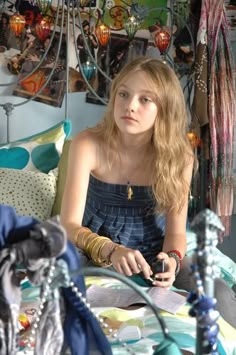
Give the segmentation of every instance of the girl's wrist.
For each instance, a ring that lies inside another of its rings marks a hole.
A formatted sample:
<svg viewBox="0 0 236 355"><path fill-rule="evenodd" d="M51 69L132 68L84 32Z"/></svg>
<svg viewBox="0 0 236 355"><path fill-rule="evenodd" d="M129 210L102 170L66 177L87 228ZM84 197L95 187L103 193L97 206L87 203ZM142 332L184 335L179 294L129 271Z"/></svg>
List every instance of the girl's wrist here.
<svg viewBox="0 0 236 355"><path fill-rule="evenodd" d="M123 247L122 245L111 242L111 243L108 244L104 246L104 250L106 246L107 247L105 252L105 249L104 251L105 256L104 254L104 256L106 260L106 262L108 265L112 265L112 263L111 259L114 254L118 249Z"/></svg>
<svg viewBox="0 0 236 355"><path fill-rule="evenodd" d="M182 256L179 251L175 250L170 250L172 251L167 252L168 257L174 259L176 264L175 272L175 276L177 276L179 272L181 267L182 257Z"/></svg>

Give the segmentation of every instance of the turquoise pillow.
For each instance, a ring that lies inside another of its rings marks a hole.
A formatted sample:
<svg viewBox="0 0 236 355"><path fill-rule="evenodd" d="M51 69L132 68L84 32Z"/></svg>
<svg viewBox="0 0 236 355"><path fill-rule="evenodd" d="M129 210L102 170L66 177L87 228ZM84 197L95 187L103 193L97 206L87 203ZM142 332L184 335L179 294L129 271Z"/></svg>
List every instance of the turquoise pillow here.
<svg viewBox="0 0 236 355"><path fill-rule="evenodd" d="M15 142L10 143L6 145L0 145L0 168L21 169L19 170L38 171L46 173L57 167L65 140L71 134L71 121L65 120L47 130L40 133Z"/></svg>

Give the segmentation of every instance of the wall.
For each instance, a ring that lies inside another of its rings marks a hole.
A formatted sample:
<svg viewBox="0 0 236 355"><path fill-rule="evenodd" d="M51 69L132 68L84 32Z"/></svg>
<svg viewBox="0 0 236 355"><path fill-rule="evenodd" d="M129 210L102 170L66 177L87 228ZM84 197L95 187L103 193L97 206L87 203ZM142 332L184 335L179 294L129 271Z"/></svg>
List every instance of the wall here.
<svg viewBox="0 0 236 355"><path fill-rule="evenodd" d="M14 109L10 118L9 124L10 142L22 138L23 138L47 129L61 121L65 118L65 97L61 108L57 108L34 101L29 102ZM72 135L75 135L79 131L89 126L96 124L101 118L104 112L105 106L85 103L85 93L72 93L68 95L68 117L72 122ZM9 102L13 104L18 104L24 102L26 99L19 97L11 96L13 85L5 87L0 87L0 105ZM7 140L7 121L5 112L1 106L0 109L0 143L5 143ZM0 84L10 83L16 80L16 76L9 75L7 69L4 65L0 65Z"/></svg>

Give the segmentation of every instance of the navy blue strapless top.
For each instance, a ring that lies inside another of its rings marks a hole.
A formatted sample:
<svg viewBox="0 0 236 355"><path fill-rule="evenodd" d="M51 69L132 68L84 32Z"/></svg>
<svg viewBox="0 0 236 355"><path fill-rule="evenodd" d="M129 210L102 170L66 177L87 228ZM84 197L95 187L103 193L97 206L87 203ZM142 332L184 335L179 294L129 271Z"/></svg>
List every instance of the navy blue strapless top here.
<svg viewBox="0 0 236 355"><path fill-rule="evenodd" d="M132 186L133 193L131 201L128 197L127 185L115 184L108 183L101 181L91 175L90 176L86 204L83 220L83 225L89 228L94 232L100 235L108 237L114 242L140 251L150 265L156 258L156 254L161 251L165 232L165 216L154 213L154 204L151 186Z"/></svg>

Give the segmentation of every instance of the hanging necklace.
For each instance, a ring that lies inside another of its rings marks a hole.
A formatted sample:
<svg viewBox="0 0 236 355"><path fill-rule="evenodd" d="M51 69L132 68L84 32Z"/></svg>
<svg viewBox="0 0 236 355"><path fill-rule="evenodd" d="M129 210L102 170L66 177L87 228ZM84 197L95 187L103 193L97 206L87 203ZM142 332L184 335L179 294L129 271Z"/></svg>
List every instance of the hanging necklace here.
<svg viewBox="0 0 236 355"><path fill-rule="evenodd" d="M133 191L132 186L131 187L129 180L127 183L127 196L128 200L131 200L133 195Z"/></svg>
<svg viewBox="0 0 236 355"><path fill-rule="evenodd" d="M134 165L131 171L129 168L127 172L126 170L126 175L124 172L122 175L127 177L127 188L126 186L127 194L127 198L129 201L132 200L134 193L134 189L131 184L130 181L129 177L132 174L133 179L136 179L135 178L139 172L142 174L142 171L140 171L141 167L143 171L143 159L139 159L138 163L135 167ZM127 162L125 165L121 159L120 164L120 170L121 172L128 169L123 169L127 166ZM146 167L146 164L145 165Z"/></svg>

